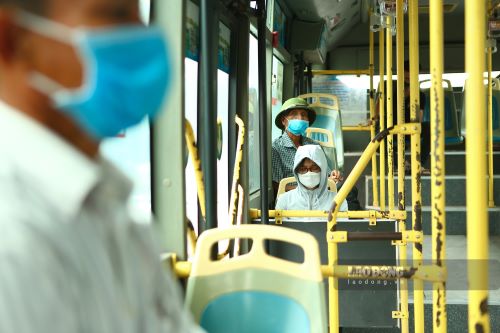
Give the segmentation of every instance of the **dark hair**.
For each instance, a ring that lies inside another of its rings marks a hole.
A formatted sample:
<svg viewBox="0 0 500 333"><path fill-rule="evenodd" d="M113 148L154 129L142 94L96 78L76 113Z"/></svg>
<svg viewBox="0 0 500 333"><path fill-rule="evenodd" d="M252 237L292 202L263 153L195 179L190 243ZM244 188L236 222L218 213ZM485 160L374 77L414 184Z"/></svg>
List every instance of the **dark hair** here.
<svg viewBox="0 0 500 333"><path fill-rule="evenodd" d="M46 6L47 0L0 0L0 7L6 7L19 8L38 14L43 14L45 6Z"/></svg>

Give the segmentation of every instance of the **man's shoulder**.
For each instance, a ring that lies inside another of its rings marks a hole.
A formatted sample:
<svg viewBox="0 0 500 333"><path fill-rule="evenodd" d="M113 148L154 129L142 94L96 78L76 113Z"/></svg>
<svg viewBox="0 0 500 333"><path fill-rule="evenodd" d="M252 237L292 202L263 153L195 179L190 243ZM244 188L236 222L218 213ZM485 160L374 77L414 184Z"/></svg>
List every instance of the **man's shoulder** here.
<svg viewBox="0 0 500 333"><path fill-rule="evenodd" d="M283 146L284 144L284 136L283 134L279 136L272 141L272 148L279 148Z"/></svg>

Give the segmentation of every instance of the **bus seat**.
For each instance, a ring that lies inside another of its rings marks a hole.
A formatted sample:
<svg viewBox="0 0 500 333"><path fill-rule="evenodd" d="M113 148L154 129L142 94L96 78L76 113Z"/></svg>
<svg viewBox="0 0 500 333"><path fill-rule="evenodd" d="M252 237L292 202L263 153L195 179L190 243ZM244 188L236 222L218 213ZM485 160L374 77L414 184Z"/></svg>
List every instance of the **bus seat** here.
<svg viewBox="0 0 500 333"><path fill-rule="evenodd" d="M196 321L209 333L221 333L238 332L242 333L259 332L263 333L280 332L327 332L327 319L324 289L320 266L319 247L314 237L307 233L275 226L257 225L241 225L222 229L206 230L199 238L187 287L186 302L191 310ZM214 260L210 258L211 250L219 241L227 239L247 239L252 241L250 251L246 254L223 260ZM303 262L293 262L275 257L267 253L265 247L266 240L290 243L303 249Z"/></svg>
<svg viewBox="0 0 500 333"><path fill-rule="evenodd" d="M315 110L317 115L313 127L326 129L331 131L333 135L337 164L339 170L343 171L344 163L344 149L342 127L341 114L337 96L329 94L311 93L298 96L299 97L308 100L310 106Z"/></svg>
<svg viewBox="0 0 500 333"><path fill-rule="evenodd" d="M499 103L500 97L500 80L492 77L492 117L493 139L493 143L500 143L500 107ZM465 138L466 134L466 96L465 85L464 83L463 94L463 110L461 120L461 133ZM486 91L486 108L487 106L487 89Z"/></svg>
<svg viewBox="0 0 500 333"><path fill-rule="evenodd" d="M309 127L306 131L306 136L321 145L324 152L325 153L330 170L338 170L339 168L336 157L335 143L333 138L333 134L330 130L321 128L313 127Z"/></svg>
<svg viewBox="0 0 500 333"><path fill-rule="evenodd" d="M286 177L288 178L284 178L280 181L277 194L277 198L282 194L286 192L286 186L293 183L296 183L297 181L295 177ZM328 179L328 190L332 192L337 193L337 189L336 184L332 179Z"/></svg>
<svg viewBox="0 0 500 333"><path fill-rule="evenodd" d="M459 144L463 142L463 138L460 132L460 128L459 128L457 111L453 89L449 80L442 79L443 83L447 85L443 89L445 105L444 104L445 132L445 144L450 145ZM430 105L431 99L430 92L430 88L422 89L422 91L426 97L426 102L424 108L423 122L430 122ZM429 82L432 80L421 80L420 85L425 82Z"/></svg>

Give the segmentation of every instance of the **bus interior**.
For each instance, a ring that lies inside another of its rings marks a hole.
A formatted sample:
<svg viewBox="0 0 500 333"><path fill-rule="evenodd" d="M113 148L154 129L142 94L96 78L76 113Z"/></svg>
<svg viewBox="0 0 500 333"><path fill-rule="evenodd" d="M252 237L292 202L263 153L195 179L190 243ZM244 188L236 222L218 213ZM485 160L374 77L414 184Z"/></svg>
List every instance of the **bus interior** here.
<svg viewBox="0 0 500 333"><path fill-rule="evenodd" d="M177 0L140 1L143 21L163 27L168 37L174 78L163 115L153 122L148 121L101 145L102 153L120 166L136 184L129 206L136 219L147 222L153 217L165 254L165 261L186 285L185 300L195 319L209 332L465 332L500 332L500 59L495 41L500 35L500 2L496 0ZM340 170L346 179L329 211L276 211L272 181L272 142L284 133L273 124L285 100L301 95L316 109L320 131L307 134L322 144L334 169ZM355 185L362 210L339 212L337 205ZM430 125L430 157L422 164L420 138L424 121ZM409 94L405 101L404 62L409 62ZM405 102L411 111L411 121L404 122ZM406 149L392 150L392 144L404 145L407 136Z"/></svg>

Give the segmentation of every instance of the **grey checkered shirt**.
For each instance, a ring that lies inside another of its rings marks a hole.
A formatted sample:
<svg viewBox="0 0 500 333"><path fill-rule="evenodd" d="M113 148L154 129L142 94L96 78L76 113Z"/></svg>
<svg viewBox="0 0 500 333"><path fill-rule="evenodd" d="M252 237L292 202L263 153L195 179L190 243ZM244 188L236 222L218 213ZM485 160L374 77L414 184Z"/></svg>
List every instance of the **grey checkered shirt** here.
<svg viewBox="0 0 500 333"><path fill-rule="evenodd" d="M297 148L286 132L279 137L274 140L272 144L272 181L278 183L284 178L290 177L294 176L293 171L294 159L297 149ZM315 141L307 137L302 136L301 145L317 144ZM328 174L330 174L331 170L328 170Z"/></svg>

